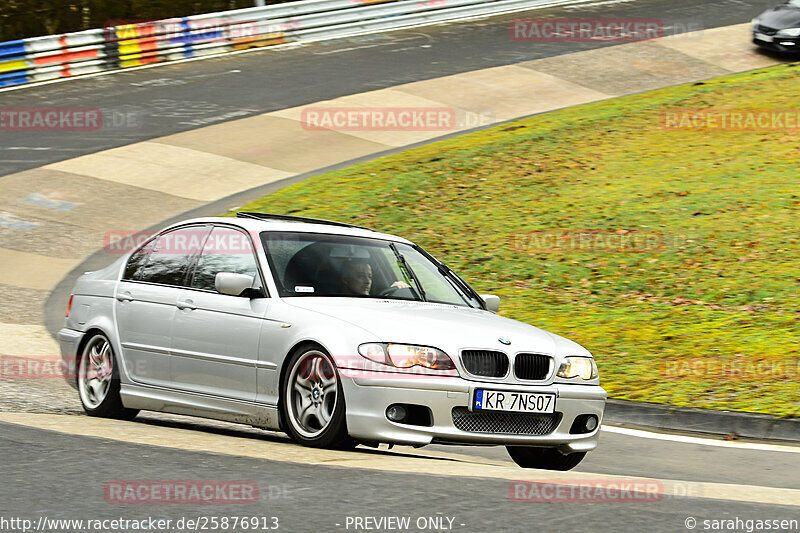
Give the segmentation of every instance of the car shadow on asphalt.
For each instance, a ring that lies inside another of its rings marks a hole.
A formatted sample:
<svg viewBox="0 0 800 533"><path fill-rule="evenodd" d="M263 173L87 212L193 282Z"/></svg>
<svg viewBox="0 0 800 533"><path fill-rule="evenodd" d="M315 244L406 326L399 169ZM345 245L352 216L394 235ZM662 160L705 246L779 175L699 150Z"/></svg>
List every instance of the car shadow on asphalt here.
<svg viewBox="0 0 800 533"><path fill-rule="evenodd" d="M146 412L139 415L132 421L145 425L168 428L188 430L238 438L243 438L301 447L301 445L292 441L289 437L282 433L239 424L183 416L152 412ZM402 449L381 449L363 445L360 445L356 448L345 452L362 455L379 456L421 458L433 460L457 462L465 462L459 458L447 457L432 454L407 452Z"/></svg>

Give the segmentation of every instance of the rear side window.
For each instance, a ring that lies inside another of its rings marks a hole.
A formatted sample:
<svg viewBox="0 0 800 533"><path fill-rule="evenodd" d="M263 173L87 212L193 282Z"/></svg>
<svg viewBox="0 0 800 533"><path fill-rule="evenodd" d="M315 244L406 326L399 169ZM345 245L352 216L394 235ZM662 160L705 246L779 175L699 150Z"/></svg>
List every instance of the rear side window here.
<svg viewBox="0 0 800 533"><path fill-rule="evenodd" d="M207 239L202 253L198 259L191 282L191 287L196 289L216 291L215 282L217 273L226 272L248 275L254 277L254 286L260 286L260 279L250 239L244 232L226 227L215 227Z"/></svg>
<svg viewBox="0 0 800 533"><path fill-rule="evenodd" d="M201 251L205 238L209 231L208 226L193 226L170 231L162 234L131 256L125 269L125 279L157 284L175 286L185 286L190 267L195 258Z"/></svg>
<svg viewBox="0 0 800 533"><path fill-rule="evenodd" d="M141 248L133 253L129 259L122 279L129 280L140 280L150 254L156 241L152 240Z"/></svg>

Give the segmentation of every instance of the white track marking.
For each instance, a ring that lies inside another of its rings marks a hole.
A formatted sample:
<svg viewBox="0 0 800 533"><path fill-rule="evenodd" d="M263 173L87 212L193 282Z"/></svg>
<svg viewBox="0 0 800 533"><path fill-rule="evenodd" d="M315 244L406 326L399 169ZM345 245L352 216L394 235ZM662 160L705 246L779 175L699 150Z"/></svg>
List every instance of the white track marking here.
<svg viewBox="0 0 800 533"><path fill-rule="evenodd" d="M6 147L0 147L0 149L5 150L20 150L41 151L45 151L50 150L53 148L51 147L25 147L13 146L10 146Z"/></svg>
<svg viewBox="0 0 800 533"><path fill-rule="evenodd" d="M677 442L682 443L750 450L793 453L800 453L800 447L785 446L769 444L740 442L717 440L706 438L651 432L650 431L603 425L601 428L602 431L636 437Z"/></svg>

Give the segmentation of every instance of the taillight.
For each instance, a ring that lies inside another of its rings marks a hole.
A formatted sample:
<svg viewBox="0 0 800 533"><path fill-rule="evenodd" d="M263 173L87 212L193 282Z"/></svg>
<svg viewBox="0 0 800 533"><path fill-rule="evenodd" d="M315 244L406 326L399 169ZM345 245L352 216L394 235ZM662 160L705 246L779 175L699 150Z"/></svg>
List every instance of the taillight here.
<svg viewBox="0 0 800 533"><path fill-rule="evenodd" d="M71 295L69 299L68 304L66 311L66 315L64 315L68 318L70 314L71 309L74 296L74 295L75 294Z"/></svg>

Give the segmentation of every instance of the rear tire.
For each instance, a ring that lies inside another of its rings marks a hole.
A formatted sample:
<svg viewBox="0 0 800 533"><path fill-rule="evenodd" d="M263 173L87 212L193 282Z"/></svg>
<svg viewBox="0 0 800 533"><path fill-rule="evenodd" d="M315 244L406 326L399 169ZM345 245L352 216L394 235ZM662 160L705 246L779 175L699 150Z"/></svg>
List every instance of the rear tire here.
<svg viewBox="0 0 800 533"><path fill-rule="evenodd" d="M110 342L106 336L100 333L94 333L85 344L80 355L77 380L79 395L84 411L90 416L129 420L133 419L138 414L138 410L125 408L122 403L120 395L120 383L119 370L114 352Z"/></svg>
<svg viewBox="0 0 800 533"><path fill-rule="evenodd" d="M287 370L281 388L281 425L290 437L304 446L324 448L345 449L352 449L357 443L348 435L346 423L346 410L343 390L339 374L331 357L319 348L310 346L297 350L287 361Z"/></svg>
<svg viewBox="0 0 800 533"><path fill-rule="evenodd" d="M563 454L555 448L545 448L521 446L506 446L508 452L513 461L522 468L531 468L564 471L570 470L579 464L585 456L587 452L577 452L569 454Z"/></svg>

